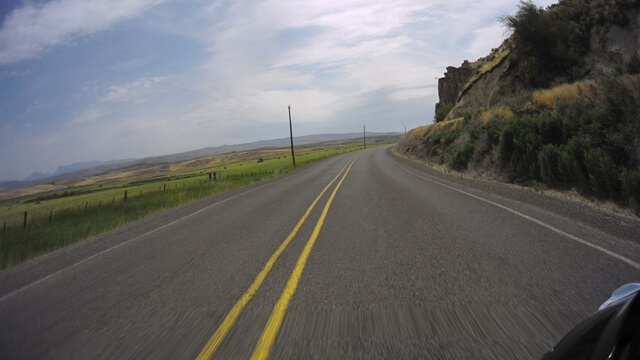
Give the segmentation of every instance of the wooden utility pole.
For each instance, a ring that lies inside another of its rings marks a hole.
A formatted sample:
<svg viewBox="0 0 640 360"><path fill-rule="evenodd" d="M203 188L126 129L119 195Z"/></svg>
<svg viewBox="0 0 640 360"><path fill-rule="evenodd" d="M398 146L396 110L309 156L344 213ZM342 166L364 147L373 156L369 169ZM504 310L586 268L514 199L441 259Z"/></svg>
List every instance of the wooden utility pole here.
<svg viewBox="0 0 640 360"><path fill-rule="evenodd" d="M367 126L363 125L363 135L364 149L366 149L366 127Z"/></svg>
<svg viewBox="0 0 640 360"><path fill-rule="evenodd" d="M288 106L289 116L290 133L291 151L292 158L293 164L293 166L296 167L295 156L294 151L293 140L292 129L291 112L290 105Z"/></svg>

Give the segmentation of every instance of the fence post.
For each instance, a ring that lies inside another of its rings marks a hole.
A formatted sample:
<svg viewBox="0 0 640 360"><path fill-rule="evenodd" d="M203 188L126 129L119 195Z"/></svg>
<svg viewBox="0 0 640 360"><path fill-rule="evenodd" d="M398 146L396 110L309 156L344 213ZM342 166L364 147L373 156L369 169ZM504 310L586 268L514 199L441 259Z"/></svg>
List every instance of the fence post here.
<svg viewBox="0 0 640 360"><path fill-rule="evenodd" d="M27 211L24 211L23 225L23 229L26 229L27 223Z"/></svg>
<svg viewBox="0 0 640 360"><path fill-rule="evenodd" d="M86 201L84 210L86 211L88 206L88 201L87 203Z"/></svg>
<svg viewBox="0 0 640 360"><path fill-rule="evenodd" d="M209 181L213 180L212 179L212 173L210 173L208 174L209 178Z"/></svg>
<svg viewBox="0 0 640 360"><path fill-rule="evenodd" d="M52 216L53 210L50 210L49 221L51 224L52 220Z"/></svg>
<svg viewBox="0 0 640 360"><path fill-rule="evenodd" d="M125 190L124 195L124 200L126 203L127 199L127 190Z"/></svg>
<svg viewBox="0 0 640 360"><path fill-rule="evenodd" d="M164 184L163 192L164 191L166 191L166 184Z"/></svg>
<svg viewBox="0 0 640 360"><path fill-rule="evenodd" d="M213 172L213 178L215 182L217 179L217 177L216 172Z"/></svg>
<svg viewBox="0 0 640 360"><path fill-rule="evenodd" d="M115 202L115 197L113 197L112 202L113 205Z"/></svg>

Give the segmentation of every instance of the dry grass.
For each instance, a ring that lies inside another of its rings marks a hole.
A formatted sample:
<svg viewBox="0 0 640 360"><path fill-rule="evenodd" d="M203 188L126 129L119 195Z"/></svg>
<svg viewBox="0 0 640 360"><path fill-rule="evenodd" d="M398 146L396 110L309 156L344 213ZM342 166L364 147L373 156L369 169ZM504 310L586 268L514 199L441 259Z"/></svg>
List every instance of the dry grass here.
<svg viewBox="0 0 640 360"><path fill-rule="evenodd" d="M46 184L40 184L27 187L0 191L0 201L5 200L26 196L49 191L54 191L65 188L65 186Z"/></svg>
<svg viewBox="0 0 640 360"><path fill-rule="evenodd" d="M508 120L512 119L514 116L514 112L506 107L494 107L481 113L478 118L478 120L481 124L485 124L489 122L492 118L499 117Z"/></svg>
<svg viewBox="0 0 640 360"><path fill-rule="evenodd" d="M533 108L538 110L545 109L551 110L556 108L557 105L562 102L579 101L585 104L592 105L601 96L599 88L596 82L592 80L586 80L570 84L564 84L545 90L538 90L533 93L533 99L531 104Z"/></svg>
<svg viewBox="0 0 640 360"><path fill-rule="evenodd" d="M416 128L412 130L408 133L409 137L415 137L422 138L428 134L429 128L433 125L425 125L427 126L423 126Z"/></svg>
<svg viewBox="0 0 640 360"><path fill-rule="evenodd" d="M409 132L409 137L414 137L423 138L428 135L440 129L447 127L454 131L460 129L463 123L464 118L456 118L454 119L448 120L420 127L414 129Z"/></svg>
<svg viewBox="0 0 640 360"><path fill-rule="evenodd" d="M506 45L502 44L498 49L491 59L485 62L480 68L475 71L465 85L460 93L459 98L480 78L487 73L492 71L502 63L507 57L510 53L510 49Z"/></svg>

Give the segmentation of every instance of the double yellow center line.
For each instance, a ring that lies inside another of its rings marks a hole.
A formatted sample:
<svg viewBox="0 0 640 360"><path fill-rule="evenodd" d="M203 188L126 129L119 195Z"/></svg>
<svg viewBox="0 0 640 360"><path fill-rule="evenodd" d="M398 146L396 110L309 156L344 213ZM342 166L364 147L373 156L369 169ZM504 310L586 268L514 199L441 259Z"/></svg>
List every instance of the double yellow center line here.
<svg viewBox="0 0 640 360"><path fill-rule="evenodd" d="M266 359L274 342L281 325L289 303L295 291L309 256L326 218L330 207L340 187L359 155L345 165L334 179L320 192L290 233L270 258L244 294L233 307L197 357L198 360L210 359L236 321L241 312L258 290L282 253L293 239L316 205L331 186L342 174L342 177L331 194L312 233L299 258L283 292L274 308L266 326L252 356L252 359Z"/></svg>

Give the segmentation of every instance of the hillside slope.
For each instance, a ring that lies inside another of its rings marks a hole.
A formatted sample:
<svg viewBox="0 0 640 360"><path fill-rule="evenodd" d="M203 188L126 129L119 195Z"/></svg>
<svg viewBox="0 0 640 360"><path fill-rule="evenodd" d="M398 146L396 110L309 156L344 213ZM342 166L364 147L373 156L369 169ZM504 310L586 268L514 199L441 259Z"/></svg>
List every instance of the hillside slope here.
<svg viewBox="0 0 640 360"><path fill-rule="evenodd" d="M525 2L521 3L518 13L501 19L514 33L488 56L473 63L466 62L459 68L448 67L444 77L439 80L439 102L436 106L436 123L412 130L398 145L400 151L475 176L528 185L576 191L588 197L615 201L618 205L631 207L640 215L640 74L640 1L606 1L566 0L545 10Z"/></svg>

